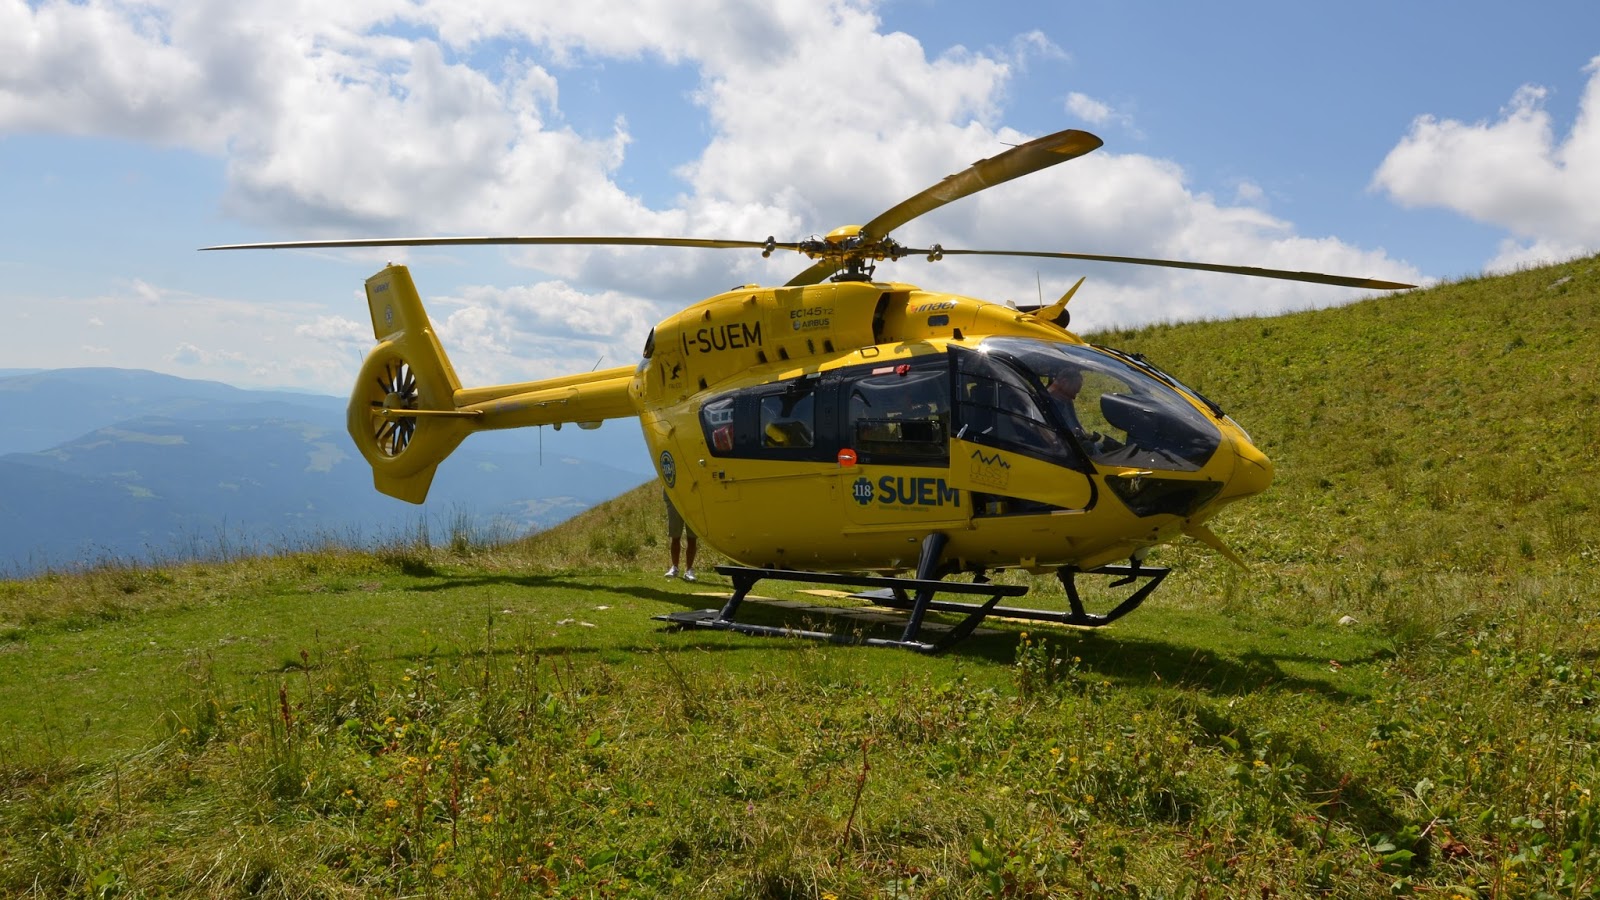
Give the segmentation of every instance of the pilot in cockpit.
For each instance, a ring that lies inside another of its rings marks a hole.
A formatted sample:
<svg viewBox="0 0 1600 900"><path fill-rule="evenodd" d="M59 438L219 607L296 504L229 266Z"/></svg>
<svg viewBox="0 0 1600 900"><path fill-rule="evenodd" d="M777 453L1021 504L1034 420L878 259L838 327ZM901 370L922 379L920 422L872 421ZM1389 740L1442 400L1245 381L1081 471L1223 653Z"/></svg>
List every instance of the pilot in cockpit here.
<svg viewBox="0 0 1600 900"><path fill-rule="evenodd" d="M1047 387L1047 391L1053 401L1057 414L1073 435L1087 444L1089 438L1078 417L1074 403L1083 386L1083 374L1080 369L1073 367L1065 367L1056 372Z"/></svg>
<svg viewBox="0 0 1600 900"><path fill-rule="evenodd" d="M1067 366L1056 371L1046 389L1059 418L1083 449L1093 456L1120 446L1100 433L1090 431L1084 427L1078 413L1076 401L1084 386L1084 373L1079 367Z"/></svg>

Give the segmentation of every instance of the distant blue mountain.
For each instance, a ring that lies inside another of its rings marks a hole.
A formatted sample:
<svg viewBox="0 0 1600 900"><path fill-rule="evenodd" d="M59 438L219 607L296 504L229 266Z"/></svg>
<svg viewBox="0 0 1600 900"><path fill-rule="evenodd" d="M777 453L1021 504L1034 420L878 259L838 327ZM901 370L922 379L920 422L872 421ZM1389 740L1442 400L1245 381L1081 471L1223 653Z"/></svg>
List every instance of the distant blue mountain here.
<svg viewBox="0 0 1600 900"><path fill-rule="evenodd" d="M0 420L8 424L0 433L0 454L42 450L116 422L152 415L191 420L215 420L261 418L295 418L343 412L345 398L276 391L256 391L237 388L218 382L191 380L147 371L110 368L78 368L43 371L0 377Z"/></svg>
<svg viewBox="0 0 1600 900"><path fill-rule="evenodd" d="M595 433L571 429L474 435L441 466L426 506L417 507L376 493L369 470L344 431L344 399L286 392L244 390L221 384L120 369L73 369L0 376L0 412L15 428L6 430L0 458L0 574L23 574L47 567L66 568L111 558L156 559L209 555L225 547L269 550L303 545L327 537L360 543L412 532L425 522L435 536L462 522L507 535L550 526L653 477L636 424L618 421ZM595 458L620 460L622 468Z"/></svg>

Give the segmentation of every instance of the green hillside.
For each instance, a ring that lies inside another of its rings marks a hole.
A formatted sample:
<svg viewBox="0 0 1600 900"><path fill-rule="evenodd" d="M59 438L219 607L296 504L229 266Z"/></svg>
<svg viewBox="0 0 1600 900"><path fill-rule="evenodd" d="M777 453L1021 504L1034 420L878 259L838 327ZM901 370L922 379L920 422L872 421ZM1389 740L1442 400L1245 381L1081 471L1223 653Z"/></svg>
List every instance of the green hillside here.
<svg viewBox="0 0 1600 900"><path fill-rule="evenodd" d="M1145 353L1220 401L1248 429L1277 465L1277 480L1268 495L1233 516L1225 529L1238 548L1263 566L1257 587L1289 617L1353 613L1414 619L1430 628L1475 610L1491 616L1511 592L1530 591L1585 615L1567 579L1585 579L1600 550L1600 264L1592 259L1270 319L1206 323L1100 335L1102 341Z"/></svg>
<svg viewBox="0 0 1600 900"><path fill-rule="evenodd" d="M338 549L210 566L123 567L0 584L0 896L1188 897L1299 896L1590 897L1600 895L1600 576L1600 351L1600 258L1272 318L1169 325L1093 336L1096 341L1147 355L1228 409L1278 465L1274 487L1215 522L1217 532L1255 565L1243 573L1196 544L1163 548L1154 560L1178 570L1140 611L1096 633L997 622L946 656L664 630L649 615L716 604L720 580L666 581L659 490L648 485L523 542L479 547L468 524L367 555ZM1030 598L1049 604L1060 588L1040 578ZM767 596L801 598L793 586L761 584Z"/></svg>

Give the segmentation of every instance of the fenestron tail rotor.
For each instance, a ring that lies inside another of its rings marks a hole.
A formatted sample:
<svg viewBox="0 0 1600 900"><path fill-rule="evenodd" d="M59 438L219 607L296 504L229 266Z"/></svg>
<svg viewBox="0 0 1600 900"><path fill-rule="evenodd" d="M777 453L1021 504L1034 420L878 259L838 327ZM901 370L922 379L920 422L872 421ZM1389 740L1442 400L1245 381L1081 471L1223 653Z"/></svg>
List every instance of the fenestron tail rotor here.
<svg viewBox="0 0 1600 900"><path fill-rule="evenodd" d="M361 365L347 410L347 431L373 469L375 486L382 492L417 504L423 501L438 464L477 426L481 412L459 409L455 399L460 383L435 336L407 271L391 266L368 280L366 287L374 337L378 342Z"/></svg>
<svg viewBox="0 0 1600 900"><path fill-rule="evenodd" d="M375 487L382 493L413 503L424 502L438 465L470 434L479 430L568 423L588 423L638 414L628 392L636 369L628 366L531 382L464 389L437 338L407 268L391 264L366 281L366 295L376 344L361 364L347 409L347 430L362 456L372 468Z"/></svg>
<svg viewBox="0 0 1600 900"><path fill-rule="evenodd" d="M379 453L391 458L401 455L409 445L417 427L417 417L400 415L401 411L417 410L419 405L419 396L416 376L409 363L398 357L382 362L382 370L373 380L367 403L372 412L371 421L374 444Z"/></svg>

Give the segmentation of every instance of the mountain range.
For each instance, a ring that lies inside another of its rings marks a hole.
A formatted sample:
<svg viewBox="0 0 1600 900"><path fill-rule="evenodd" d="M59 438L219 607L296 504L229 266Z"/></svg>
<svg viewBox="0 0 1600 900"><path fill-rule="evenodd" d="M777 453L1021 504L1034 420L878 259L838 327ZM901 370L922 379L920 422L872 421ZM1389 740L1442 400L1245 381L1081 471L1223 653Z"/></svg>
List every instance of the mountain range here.
<svg viewBox="0 0 1600 900"><path fill-rule="evenodd" d="M473 435L441 466L426 504L418 507L375 492L369 468L346 435L344 398L280 391L252 390L138 370L83 368L35 371L0 370L0 480L0 575L77 567L117 559L199 558L230 550L267 551L331 539L362 545L428 530L435 535L465 528L506 537L546 527L653 478L641 436L632 422L615 422L596 432L531 430Z"/></svg>

